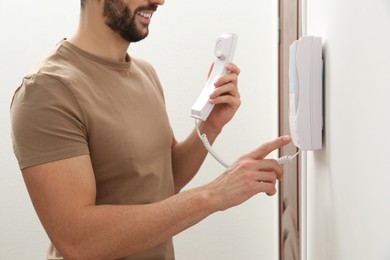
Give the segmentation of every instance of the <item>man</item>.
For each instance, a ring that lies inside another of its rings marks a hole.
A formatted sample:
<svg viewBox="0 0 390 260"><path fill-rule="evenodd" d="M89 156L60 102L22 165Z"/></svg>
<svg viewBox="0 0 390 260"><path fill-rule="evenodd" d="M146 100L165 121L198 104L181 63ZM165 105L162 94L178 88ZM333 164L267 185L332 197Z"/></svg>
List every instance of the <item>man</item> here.
<svg viewBox="0 0 390 260"><path fill-rule="evenodd" d="M174 259L172 237L215 212L224 210L242 203L256 194L263 192L269 195L275 194L275 182L282 177L283 171L276 161L263 159L271 152L290 142L290 137L282 137L263 145L240 158L219 177L209 184L183 192L179 192L194 176L203 162L207 153L194 130L182 143L175 140L166 114L162 89L153 68L147 62L128 56L127 51L130 43L141 40L147 36L149 23L158 6L163 4L165 0L81 0L82 8L78 30L69 39L61 41L40 65L24 78L22 84L15 93L11 109L14 150L35 209L52 243L47 259ZM210 142L214 141L226 123L230 121L240 105L240 98L237 88L238 67L230 63L227 68L232 73L222 76L216 83L216 89L209 99L215 106L207 121L199 125L202 133L206 133Z"/></svg>

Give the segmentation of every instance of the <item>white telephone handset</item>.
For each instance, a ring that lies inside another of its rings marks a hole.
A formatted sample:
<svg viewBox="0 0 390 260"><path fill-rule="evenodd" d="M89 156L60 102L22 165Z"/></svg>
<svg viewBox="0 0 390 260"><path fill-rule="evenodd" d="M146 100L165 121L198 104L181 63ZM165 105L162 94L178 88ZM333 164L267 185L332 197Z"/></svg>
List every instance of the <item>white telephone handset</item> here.
<svg viewBox="0 0 390 260"><path fill-rule="evenodd" d="M214 84L222 75L228 73L226 69L226 65L232 62L235 51L237 39L237 35L233 33L222 33L216 40L214 51L215 59L214 65L207 82L198 98L193 105L191 109L191 116L198 119L205 121L214 107L214 105L209 102L210 96L213 92L215 88Z"/></svg>
<svg viewBox="0 0 390 260"><path fill-rule="evenodd" d="M290 47L290 59L289 78L290 82L289 91L289 107L290 111L289 118L290 128L292 139L295 145L302 150L306 151L322 149L323 110L323 90L322 86L323 80L322 41L321 37L305 36L293 43Z"/></svg>
<svg viewBox="0 0 390 260"><path fill-rule="evenodd" d="M233 33L222 33L216 40L214 51L215 59L214 65L207 82L198 98L193 105L191 109L191 117L195 118L195 121L198 135L208 152L222 165L227 168L229 167L229 163L224 160L214 151L205 134L201 134L198 127L198 120L205 121L208 117L212 110L214 105L209 102L210 96L215 89L215 83L223 74L227 74L226 66L231 62L232 62L236 47L237 40L238 36Z"/></svg>

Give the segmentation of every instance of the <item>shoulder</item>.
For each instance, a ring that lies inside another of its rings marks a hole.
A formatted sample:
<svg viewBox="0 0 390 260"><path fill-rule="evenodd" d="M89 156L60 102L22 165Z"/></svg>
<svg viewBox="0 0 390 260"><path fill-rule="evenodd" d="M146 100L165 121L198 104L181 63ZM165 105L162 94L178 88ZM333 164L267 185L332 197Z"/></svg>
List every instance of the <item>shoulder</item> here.
<svg viewBox="0 0 390 260"><path fill-rule="evenodd" d="M36 112L38 119L44 111L58 111L65 108L79 109L78 102L70 88L68 79L71 73L70 73L68 68L72 66L63 56L61 42L51 51L22 79L21 83L14 93L11 104L11 116L14 118L19 118L23 120L24 118L29 117Z"/></svg>
<svg viewBox="0 0 390 260"><path fill-rule="evenodd" d="M66 102L66 100L72 99L72 94L69 88L69 79L72 69L68 69L74 67L64 53L62 43L60 42L39 62L24 76L19 87L15 91L11 107L14 107L18 104L27 104L37 106L42 103L59 102Z"/></svg>
<svg viewBox="0 0 390 260"><path fill-rule="evenodd" d="M85 62L80 55L67 45L65 40L62 40L50 51L47 54L41 61L36 64L34 68L27 73L24 79L47 80L47 81L56 82L61 85L69 87L73 81L78 79L84 72L84 64Z"/></svg>

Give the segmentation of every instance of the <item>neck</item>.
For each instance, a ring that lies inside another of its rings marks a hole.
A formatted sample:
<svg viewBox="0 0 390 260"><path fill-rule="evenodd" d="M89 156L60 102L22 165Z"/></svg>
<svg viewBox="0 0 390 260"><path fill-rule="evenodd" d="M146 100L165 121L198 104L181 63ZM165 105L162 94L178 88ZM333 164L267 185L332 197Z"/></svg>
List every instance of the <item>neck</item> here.
<svg viewBox="0 0 390 260"><path fill-rule="evenodd" d="M104 58L121 62L125 61L127 50L130 43L125 40L117 33L111 30L105 23L101 16L96 16L101 12L83 10L80 19L79 25L74 35L67 40L81 49L97 56ZM96 1L90 1L91 3Z"/></svg>

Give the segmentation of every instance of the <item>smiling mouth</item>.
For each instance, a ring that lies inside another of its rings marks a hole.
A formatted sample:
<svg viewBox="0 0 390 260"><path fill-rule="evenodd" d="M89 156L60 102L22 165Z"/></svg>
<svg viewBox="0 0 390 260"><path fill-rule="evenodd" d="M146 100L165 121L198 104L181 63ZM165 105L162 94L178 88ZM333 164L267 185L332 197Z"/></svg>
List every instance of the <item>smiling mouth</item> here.
<svg viewBox="0 0 390 260"><path fill-rule="evenodd" d="M153 13L149 12L138 11L137 14L138 15L144 18L149 19L152 17Z"/></svg>

